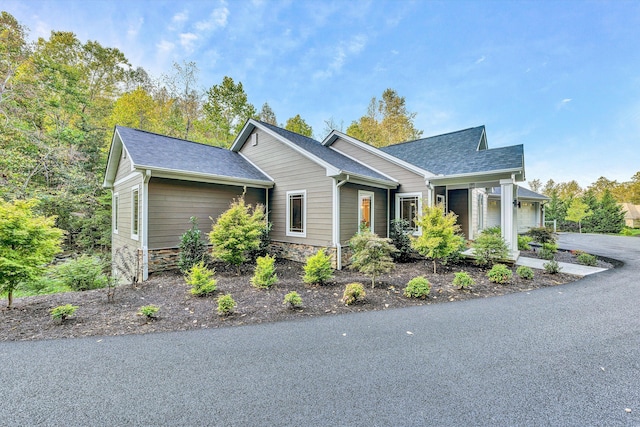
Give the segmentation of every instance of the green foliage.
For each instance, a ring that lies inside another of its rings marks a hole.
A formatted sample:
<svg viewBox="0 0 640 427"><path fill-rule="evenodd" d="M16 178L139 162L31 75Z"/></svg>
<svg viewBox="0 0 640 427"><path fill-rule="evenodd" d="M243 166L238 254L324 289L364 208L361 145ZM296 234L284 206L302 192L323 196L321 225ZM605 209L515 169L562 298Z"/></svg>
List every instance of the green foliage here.
<svg viewBox="0 0 640 427"><path fill-rule="evenodd" d="M230 315L234 312L236 305L235 301L230 294L226 294L218 297L217 302L217 311L219 315L224 316Z"/></svg>
<svg viewBox="0 0 640 427"><path fill-rule="evenodd" d="M596 200L595 197L585 197L590 205L592 214L583 221L583 228L586 232L599 233L605 233L618 234L624 228L624 212L621 207L612 196L611 192L607 188L604 192L600 200Z"/></svg>
<svg viewBox="0 0 640 427"><path fill-rule="evenodd" d="M73 316L79 306L74 306L70 304L65 304L67 305L58 306L50 310L51 317L54 319L58 319L62 321L66 320L68 317Z"/></svg>
<svg viewBox="0 0 640 427"><path fill-rule="evenodd" d="M412 241L412 245L419 253L428 258L433 260L434 273L436 273L436 259L446 259L461 251L461 238L457 234L460 228L456 223L458 217L452 212L444 214L441 206L435 206L431 207L425 206L423 209L423 217L416 220L416 225L422 227L422 234Z"/></svg>
<svg viewBox="0 0 640 427"><path fill-rule="evenodd" d="M521 278L526 280L530 280L534 278L534 273L532 269L530 267L526 266L518 266L516 270L516 274Z"/></svg>
<svg viewBox="0 0 640 427"><path fill-rule="evenodd" d="M540 248L538 256L542 259L549 260L553 260L555 257L555 252L549 248L542 246L544 247Z"/></svg>
<svg viewBox="0 0 640 427"><path fill-rule="evenodd" d="M570 202L566 213L565 220L578 223L580 232L582 231L582 220L586 218L591 215L591 212L588 205L579 198L575 196Z"/></svg>
<svg viewBox="0 0 640 427"><path fill-rule="evenodd" d="M302 135L308 137L312 137L313 133L312 127L306 123L304 119L298 114L297 115L288 119L285 126L285 129Z"/></svg>
<svg viewBox="0 0 640 427"><path fill-rule="evenodd" d="M371 278L372 289L375 285L375 279L382 274L387 273L394 268L392 254L396 252L395 248L391 243L391 239L381 238L368 230L357 234L352 237L349 242L352 252L350 268L355 269Z"/></svg>
<svg viewBox="0 0 640 427"><path fill-rule="evenodd" d="M219 216L209 236L210 240L213 245L213 255L218 258L230 264L237 266L237 271L240 275L240 265L246 261L248 252L258 249L260 245L260 240L263 230L266 225L264 219L264 209L260 204L254 208L249 205L245 205L244 196L231 202L230 208Z"/></svg>
<svg viewBox="0 0 640 427"><path fill-rule="evenodd" d="M366 295L363 285L360 283L351 283L347 284L343 293L342 301L347 305L351 305L355 303L364 299Z"/></svg>
<svg viewBox="0 0 640 427"><path fill-rule="evenodd" d="M481 266L492 265L499 261L507 259L509 252L506 243L501 235L483 231L472 244L473 252L476 264Z"/></svg>
<svg viewBox="0 0 640 427"><path fill-rule="evenodd" d="M108 281L107 276L103 273L104 265L102 261L96 257L87 255L83 255L73 260L68 261L56 267L56 275L61 280L62 284L76 291L83 291L102 288L106 286Z"/></svg>
<svg viewBox="0 0 640 427"><path fill-rule="evenodd" d="M221 84L212 86L206 93L207 99L203 106L204 111L208 120L212 127L213 132L220 145L229 146L235 137L240 131L246 121L256 115L255 107L249 102L241 82L235 83L231 77L225 76Z"/></svg>
<svg viewBox="0 0 640 427"><path fill-rule="evenodd" d="M268 252L271 241L270 234L272 227L272 222L267 222L261 227L260 232L259 245L257 249L249 251L248 257L251 261L255 261L258 257L268 255Z"/></svg>
<svg viewBox="0 0 640 427"><path fill-rule="evenodd" d="M55 254L59 253L63 232L53 226L55 219L51 217L39 216L34 213L35 201L23 201L17 200L11 203L0 200L0 294L8 294L8 307L12 307L13 292L20 283L33 280L41 275L47 263L51 262Z"/></svg>
<svg viewBox="0 0 640 427"><path fill-rule="evenodd" d="M180 247L179 245L180 253L178 264L180 271L184 273L188 271L193 265L202 261L206 263L210 260L207 251L207 246L201 232L198 227L198 221L197 217L193 216L190 218L191 228L184 233L181 237Z"/></svg>
<svg viewBox="0 0 640 427"><path fill-rule="evenodd" d="M577 256L577 262L580 264L587 266L596 266L597 264L597 258L593 255L586 253L582 253L578 255Z"/></svg>
<svg viewBox="0 0 640 427"><path fill-rule="evenodd" d="M410 262L414 253L411 242L411 239L407 230L410 224L407 220L400 218L391 220L390 225L390 238L392 243L397 250L391 255L395 262L405 263L406 262Z"/></svg>
<svg viewBox="0 0 640 427"><path fill-rule="evenodd" d="M529 236L525 235L518 235L518 250L523 251L527 251L531 250L531 248L530 244L533 239Z"/></svg>
<svg viewBox="0 0 640 427"><path fill-rule="evenodd" d="M559 263L555 260L551 260L543 264L543 266L546 272L550 274L555 274L559 273L562 269L563 268L559 266Z"/></svg>
<svg viewBox="0 0 640 427"><path fill-rule="evenodd" d="M491 227L486 228L481 232L483 233L500 236L502 235L501 232L501 227L499 226L493 226Z"/></svg>
<svg viewBox="0 0 640 427"><path fill-rule="evenodd" d="M549 243L555 243L556 239L551 229L546 227L535 227L530 229L527 233L534 241L540 244Z"/></svg>
<svg viewBox="0 0 640 427"><path fill-rule="evenodd" d="M487 274L489 281L494 283L503 284L509 283L512 277L512 271L506 266L502 264L495 264Z"/></svg>
<svg viewBox="0 0 640 427"><path fill-rule="evenodd" d="M251 280L252 285L259 288L269 288L278 282L278 278L275 271L275 257L267 255L266 256L257 258L256 263L257 263L254 274Z"/></svg>
<svg viewBox="0 0 640 427"><path fill-rule="evenodd" d="M55 276L56 268L51 266L47 268L47 269L44 275L40 276L33 280L22 282L14 292L14 296L18 297L51 294L69 292L74 290L63 284L61 280Z"/></svg>
<svg viewBox="0 0 640 427"><path fill-rule="evenodd" d="M147 305L139 307L138 315L142 315L143 316L147 319L151 319L155 318L157 313L160 309L158 306L152 305Z"/></svg>
<svg viewBox="0 0 640 427"><path fill-rule="evenodd" d="M214 277L215 271L207 268L203 261L198 262L200 263L195 264L189 269L185 278L186 283L191 286L190 293L196 296L205 296L213 294L217 288L217 281Z"/></svg>
<svg viewBox="0 0 640 427"><path fill-rule="evenodd" d="M292 292L287 293L284 298L283 304L287 305L291 308L293 308L301 306L303 302L301 297L300 296L296 291L292 291Z"/></svg>
<svg viewBox="0 0 640 427"><path fill-rule="evenodd" d="M304 268L305 273L303 277L304 283L311 284L321 284L325 283L333 278L333 269L331 265L331 258L325 254L324 249L320 249L316 254L307 258Z"/></svg>
<svg viewBox="0 0 640 427"><path fill-rule="evenodd" d="M404 290L404 296L411 298L419 298L423 299L429 296L431 286L427 278L423 276L419 276L410 280Z"/></svg>
<svg viewBox="0 0 640 427"><path fill-rule="evenodd" d="M464 272L458 272L454 274L453 285L460 289L467 289L475 284L474 280L468 273Z"/></svg>

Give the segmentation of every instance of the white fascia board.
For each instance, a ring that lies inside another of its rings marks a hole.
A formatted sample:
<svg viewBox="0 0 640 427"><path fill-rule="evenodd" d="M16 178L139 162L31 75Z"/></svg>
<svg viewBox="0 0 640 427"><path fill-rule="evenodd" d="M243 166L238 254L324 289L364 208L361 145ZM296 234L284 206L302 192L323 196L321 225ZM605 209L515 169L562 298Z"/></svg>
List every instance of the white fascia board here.
<svg viewBox="0 0 640 427"><path fill-rule="evenodd" d="M513 168L511 169L495 170L491 171L481 172L468 173L449 175L442 175L434 176L430 178L430 182L435 183L439 181L443 181L461 179L465 179L477 177L479 179L469 180L470 181L482 182L482 180L489 176L500 175L509 175L509 177L513 174L518 174L522 176L524 171L520 168ZM523 182L523 179L519 180Z"/></svg>
<svg viewBox="0 0 640 427"><path fill-rule="evenodd" d="M254 188L271 188L275 185L273 181L267 181L251 179L242 179L231 177L209 174L193 172L188 172L150 166L136 165L136 169L149 170L153 177L175 179L200 182L221 184L225 185L246 186Z"/></svg>
<svg viewBox="0 0 640 427"><path fill-rule="evenodd" d="M327 175L336 178L347 176L349 177L349 183L356 183L375 187L388 189L386 188L394 189L398 187L399 183L396 181L391 182L386 180L378 179L344 171L340 171L340 173L336 175Z"/></svg>
<svg viewBox="0 0 640 427"><path fill-rule="evenodd" d="M333 147L328 147L343 156L348 158L365 167L383 176L391 181L398 183L398 180L372 167L345 153L343 153Z"/></svg>
<svg viewBox="0 0 640 427"><path fill-rule="evenodd" d="M256 169L268 178L271 182L275 183L275 180L268 174L254 163L247 157L242 153L240 152L237 153L242 157L250 164Z"/></svg>
<svg viewBox="0 0 640 427"><path fill-rule="evenodd" d="M116 175L120 157L123 148L123 144L121 139L117 131L117 128L114 127L114 133L111 144L108 156L108 160L107 165L105 171L105 177L102 186L104 188L112 188L114 184L113 183ZM117 150L117 156L114 155Z"/></svg>
<svg viewBox="0 0 640 427"><path fill-rule="evenodd" d="M231 152L232 151L238 152L242 147L246 141L246 140L258 123L249 118L232 144L230 148Z"/></svg>

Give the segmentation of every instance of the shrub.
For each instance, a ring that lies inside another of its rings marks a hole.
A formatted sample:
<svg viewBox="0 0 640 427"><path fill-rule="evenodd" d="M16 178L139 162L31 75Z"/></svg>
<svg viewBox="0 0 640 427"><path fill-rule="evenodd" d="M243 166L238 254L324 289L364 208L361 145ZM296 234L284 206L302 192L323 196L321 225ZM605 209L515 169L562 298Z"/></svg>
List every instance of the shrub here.
<svg viewBox="0 0 640 427"><path fill-rule="evenodd" d="M284 298L283 304L288 304L290 308L293 308L298 307L302 305L302 299L299 294L295 291L294 291L287 293Z"/></svg>
<svg viewBox="0 0 640 427"><path fill-rule="evenodd" d="M178 265L181 272L185 273L190 270L192 266L202 261L207 264L209 260L209 256L207 252L207 246L202 235L201 230L199 230L197 217L193 216L190 218L191 228L184 233L181 237L181 241L179 247L180 251Z"/></svg>
<svg viewBox="0 0 640 427"><path fill-rule="evenodd" d="M555 254L558 250L557 244L556 244L553 242L542 243L542 248L547 250Z"/></svg>
<svg viewBox="0 0 640 427"><path fill-rule="evenodd" d="M473 243L472 246L476 264L481 266L488 265L492 265L499 261L507 258L509 252L506 243L500 235L489 233L483 231L476 239Z"/></svg>
<svg viewBox="0 0 640 427"><path fill-rule="evenodd" d="M73 315L78 308L78 306L74 306L70 304L60 306L56 307L50 310L51 317L54 319L60 319L58 320L63 321L67 318Z"/></svg>
<svg viewBox="0 0 640 427"><path fill-rule="evenodd" d="M106 286L108 279L106 275L102 272L104 266L99 258L87 255L82 255L76 259L68 261L58 266L56 274L64 285L76 291L82 291L101 288Z"/></svg>
<svg viewBox="0 0 640 427"><path fill-rule="evenodd" d="M273 285L278 282L278 278L275 272L275 257L267 255L256 258L256 266L254 274L251 280L252 285L259 288L269 288Z"/></svg>
<svg viewBox="0 0 640 427"><path fill-rule="evenodd" d="M554 260L552 260L548 262L543 264L543 266L546 272L550 274L556 274L560 272L562 268L563 267L560 267L558 262Z"/></svg>
<svg viewBox="0 0 640 427"><path fill-rule="evenodd" d="M190 293L196 296L204 296L209 295L215 292L217 288L217 282L214 278L215 271L207 268L202 260L198 263L193 265L189 270L185 279L186 283L191 286Z"/></svg>
<svg viewBox="0 0 640 427"><path fill-rule="evenodd" d="M524 235L518 235L518 250L523 251L527 251L531 250L530 242L533 240L530 236Z"/></svg>
<svg viewBox="0 0 640 427"><path fill-rule="evenodd" d="M408 282L406 287L404 291L404 296L411 298L419 298L424 299L430 294L431 286L427 278L423 276L419 276L412 279Z"/></svg>
<svg viewBox="0 0 640 427"><path fill-rule="evenodd" d="M331 258L325 254L324 249L320 249L315 255L308 257L304 269L305 273L303 277L303 281L308 284L321 284L325 283L333 278L333 269L331 265Z"/></svg>
<svg viewBox="0 0 640 427"><path fill-rule="evenodd" d="M596 266L597 264L597 258L593 255L586 253L582 253L577 256L577 262L580 264L588 266Z"/></svg>
<svg viewBox="0 0 640 427"><path fill-rule="evenodd" d="M452 212L445 214L441 206L426 207L426 205L423 209L423 217L416 219L416 224L422 228L422 234L412 241L412 247L422 255L434 261L433 264L434 275L436 272L436 259L442 260L449 259L461 250L461 237L457 234L461 228L456 224L457 216Z"/></svg>
<svg viewBox="0 0 640 427"><path fill-rule="evenodd" d="M219 315L227 316L233 313L236 306L236 302L235 301L230 294L226 294L218 297L217 302L218 306L217 307L217 311Z"/></svg>
<svg viewBox="0 0 640 427"><path fill-rule="evenodd" d="M411 245L411 239L408 232L406 231L410 224L407 220L400 218L390 221L390 235L391 242L397 250L391 255L395 262L405 263L411 261L414 251Z"/></svg>
<svg viewBox="0 0 640 427"><path fill-rule="evenodd" d="M542 259L549 260L553 260L555 255L555 253L551 250L547 248L543 247L539 250L539 257Z"/></svg>
<svg viewBox="0 0 640 427"><path fill-rule="evenodd" d="M511 280L512 276L512 271L506 266L502 264L495 264L487 274L490 282L501 284L506 284Z"/></svg>
<svg viewBox="0 0 640 427"><path fill-rule="evenodd" d="M465 272L459 272L454 274L455 278L454 276L453 285L455 286L459 289L466 289L474 285L475 283L474 279L467 273Z"/></svg>
<svg viewBox="0 0 640 427"><path fill-rule="evenodd" d="M350 305L355 303L360 300L364 299L366 295L363 285L359 283L351 283L346 285L343 295L342 300L346 305Z"/></svg>
<svg viewBox="0 0 640 427"><path fill-rule="evenodd" d="M259 257L267 255L271 241L270 233L272 228L272 222L264 222L260 230L259 240L259 244L257 249L249 251L248 257L251 261L255 261Z"/></svg>
<svg viewBox="0 0 640 427"><path fill-rule="evenodd" d="M499 226L493 226L491 227L486 228L481 232L484 233L490 234L494 235L501 236L501 227Z"/></svg>
<svg viewBox="0 0 640 427"><path fill-rule="evenodd" d="M524 279L529 280L533 279L534 275L533 271L530 267L526 266L518 266L516 270L516 273L520 278Z"/></svg>
<svg viewBox="0 0 640 427"><path fill-rule="evenodd" d="M147 319L152 319L156 317L156 313L161 309L157 306L153 305L147 305L139 307L138 315L142 315L143 316Z"/></svg>
<svg viewBox="0 0 640 427"><path fill-rule="evenodd" d="M535 227L530 229L527 233L533 240L533 241L537 242L541 244L548 243L555 243L556 239L553 233L552 229L545 227Z"/></svg>
<svg viewBox="0 0 640 427"><path fill-rule="evenodd" d="M388 273L395 266L391 256L397 249L392 245L390 239L381 238L369 231L365 231L357 234L351 238L349 243L352 250L351 263L350 268L355 269L371 278L372 289L374 288L376 277L384 273Z"/></svg>

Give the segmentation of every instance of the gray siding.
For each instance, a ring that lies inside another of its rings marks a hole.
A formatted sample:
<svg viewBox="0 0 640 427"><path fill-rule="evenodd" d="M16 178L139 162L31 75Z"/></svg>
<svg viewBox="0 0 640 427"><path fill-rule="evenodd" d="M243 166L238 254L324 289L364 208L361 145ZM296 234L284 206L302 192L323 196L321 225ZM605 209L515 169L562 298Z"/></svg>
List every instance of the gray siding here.
<svg viewBox="0 0 640 427"><path fill-rule="evenodd" d="M114 182L117 182L132 173L131 167L131 163L130 159L127 154L126 158L123 157L126 152L123 148L120 158L118 167Z"/></svg>
<svg viewBox="0 0 640 427"><path fill-rule="evenodd" d="M260 130L255 130L258 134L258 144L253 147L250 137L241 150L246 157L274 180L277 184L270 192L269 208L272 225L271 240L276 241L306 244L320 246L328 246L332 244L332 220L333 182L332 178L326 176L325 168L308 159L272 136ZM287 191L306 190L307 198L306 203L307 209L306 238L286 236L286 227Z"/></svg>
<svg viewBox="0 0 640 427"><path fill-rule="evenodd" d="M149 230L148 243L149 249L171 248L179 246L181 236L190 226L190 216L196 216L199 221L199 227L206 236L211 230L212 222L209 217L215 221L219 215L228 209L232 199L242 195L243 187L190 182L156 178L152 178L148 185L149 195ZM245 202L254 206L258 203L265 204L265 190L248 188L245 197Z"/></svg>
<svg viewBox="0 0 640 427"><path fill-rule="evenodd" d="M112 253L124 246L128 246L132 251L141 247L141 240L135 240L131 239L132 219L132 188L137 185L139 186L139 212L142 213L143 187L142 183L143 181L141 174L136 174L129 179L114 186L112 190L113 194L117 193L119 195L118 230L117 234L112 228ZM124 177L131 175L131 164L129 160L121 158L118 167L116 175L116 181ZM112 222L114 214L112 212Z"/></svg>
<svg viewBox="0 0 640 427"><path fill-rule="evenodd" d="M340 188L340 211L341 217L340 240L343 245L346 245L351 237L358 232L359 226L358 222L359 208L358 190L370 191L374 193L374 232L381 237L387 237L387 190L379 189L361 185L347 184Z"/></svg>

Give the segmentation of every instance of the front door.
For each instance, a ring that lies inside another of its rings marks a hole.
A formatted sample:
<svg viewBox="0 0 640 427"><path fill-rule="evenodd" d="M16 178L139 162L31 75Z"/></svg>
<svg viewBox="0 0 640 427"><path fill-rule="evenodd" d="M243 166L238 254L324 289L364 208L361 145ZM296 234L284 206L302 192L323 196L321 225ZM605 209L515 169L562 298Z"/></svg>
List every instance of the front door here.
<svg viewBox="0 0 640 427"><path fill-rule="evenodd" d="M468 194L469 190L467 189L448 190L447 205L448 211L453 211L458 216L457 223L460 226L465 238L469 239L469 212L468 205L469 199Z"/></svg>

